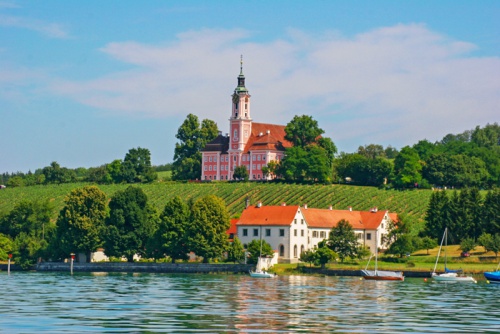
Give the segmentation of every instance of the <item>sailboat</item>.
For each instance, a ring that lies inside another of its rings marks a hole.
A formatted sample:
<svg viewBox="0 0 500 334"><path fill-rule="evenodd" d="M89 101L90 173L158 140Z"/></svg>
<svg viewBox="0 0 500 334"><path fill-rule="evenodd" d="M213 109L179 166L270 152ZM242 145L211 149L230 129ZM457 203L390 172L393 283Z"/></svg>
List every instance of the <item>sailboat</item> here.
<svg viewBox="0 0 500 334"><path fill-rule="evenodd" d="M451 270L446 267L447 261L446 251L446 246L444 252L445 254L445 272L441 274L437 274L436 271L437 266L441 251L443 244L443 240L447 247L447 229L446 227L443 236L438 253L434 268L431 277L435 280L439 282L461 282L478 283L473 277L469 276L461 276L457 275L462 271L460 270Z"/></svg>
<svg viewBox="0 0 500 334"><path fill-rule="evenodd" d="M265 266L262 262L262 244L263 240L262 237L262 233L260 233L261 241L260 248L260 252L258 260L255 271L250 270L249 273L251 277L258 278L273 278L277 276L278 275L267 272ZM261 226L261 231L259 232L262 232L262 228Z"/></svg>
<svg viewBox="0 0 500 334"><path fill-rule="evenodd" d="M377 231L375 234L375 271L367 270L370 261L372 256L371 256L365 268L362 272L365 280L375 280L398 281L404 281L404 276L402 272L388 271L378 271L378 246Z"/></svg>
<svg viewBox="0 0 500 334"><path fill-rule="evenodd" d="M485 272L484 275L486 279L487 279L489 283L495 283L500 284L500 272L499 270L500 266L500 262L494 272Z"/></svg>

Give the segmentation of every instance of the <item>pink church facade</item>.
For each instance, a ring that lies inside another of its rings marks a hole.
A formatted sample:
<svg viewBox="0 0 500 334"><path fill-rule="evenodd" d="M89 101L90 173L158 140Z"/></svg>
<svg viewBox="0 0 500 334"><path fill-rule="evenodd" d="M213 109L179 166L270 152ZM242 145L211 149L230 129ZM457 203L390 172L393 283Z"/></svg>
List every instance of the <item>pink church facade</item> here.
<svg viewBox="0 0 500 334"><path fill-rule="evenodd" d="M202 163L201 180L233 180L233 173L235 168L242 165L246 167L250 180L261 180L270 179L271 175L264 175L262 169L271 161L280 161L284 156L284 149L293 145L285 139L285 126L279 125L253 122L251 115L251 97L248 90L245 86L245 77L243 73L241 61L237 85L232 96L232 106L229 121L229 133L224 136L220 133L214 140L210 142L201 150L202 156Z"/></svg>

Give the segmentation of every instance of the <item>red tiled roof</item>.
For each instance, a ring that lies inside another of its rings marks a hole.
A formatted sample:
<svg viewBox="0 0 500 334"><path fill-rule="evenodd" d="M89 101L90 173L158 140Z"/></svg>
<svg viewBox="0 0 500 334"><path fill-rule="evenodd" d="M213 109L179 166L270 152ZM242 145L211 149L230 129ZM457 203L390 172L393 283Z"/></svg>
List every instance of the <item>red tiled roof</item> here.
<svg viewBox="0 0 500 334"><path fill-rule="evenodd" d="M284 151L284 149L288 147L292 147L292 143L286 140L285 139L285 126L281 125L270 124L262 123L252 123L252 131L244 151L246 154L250 151L259 150L279 150Z"/></svg>
<svg viewBox="0 0 500 334"><path fill-rule="evenodd" d="M386 211L379 211L375 212L363 211L336 210L316 209L307 208L309 209L303 209L302 212L309 227L324 228L333 228L341 220L347 220L354 229L377 229L384 217Z"/></svg>
<svg viewBox="0 0 500 334"><path fill-rule="evenodd" d="M240 220L237 218L232 218L230 221L230 228L226 231L226 235L227 234L229 238L232 233L233 235L233 236L237 234L237 228L236 223ZM231 237L230 241L234 240Z"/></svg>
<svg viewBox="0 0 500 334"><path fill-rule="evenodd" d="M300 206L261 206L260 208L256 206L250 206L242 212L241 216L237 225L278 225L283 226L292 224L294 218Z"/></svg>

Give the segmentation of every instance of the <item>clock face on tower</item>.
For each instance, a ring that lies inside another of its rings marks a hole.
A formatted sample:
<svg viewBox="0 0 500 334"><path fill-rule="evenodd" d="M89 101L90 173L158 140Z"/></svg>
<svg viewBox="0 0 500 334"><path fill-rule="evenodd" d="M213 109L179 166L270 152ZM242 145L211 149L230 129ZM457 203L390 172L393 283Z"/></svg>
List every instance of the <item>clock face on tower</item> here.
<svg viewBox="0 0 500 334"><path fill-rule="evenodd" d="M239 95L235 93L234 93L232 97L233 99L233 103L236 104L239 102Z"/></svg>

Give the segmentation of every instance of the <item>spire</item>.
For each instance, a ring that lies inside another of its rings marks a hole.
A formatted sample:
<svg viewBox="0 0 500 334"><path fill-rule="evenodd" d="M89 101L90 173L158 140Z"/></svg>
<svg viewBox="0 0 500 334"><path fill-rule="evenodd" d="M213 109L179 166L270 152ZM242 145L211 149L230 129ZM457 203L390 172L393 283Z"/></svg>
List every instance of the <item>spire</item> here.
<svg viewBox="0 0 500 334"><path fill-rule="evenodd" d="M238 77L238 84L236 90L235 88L235 93L238 92L248 92L248 91L245 87L245 77L243 73L243 57L241 54L240 59L240 73Z"/></svg>

